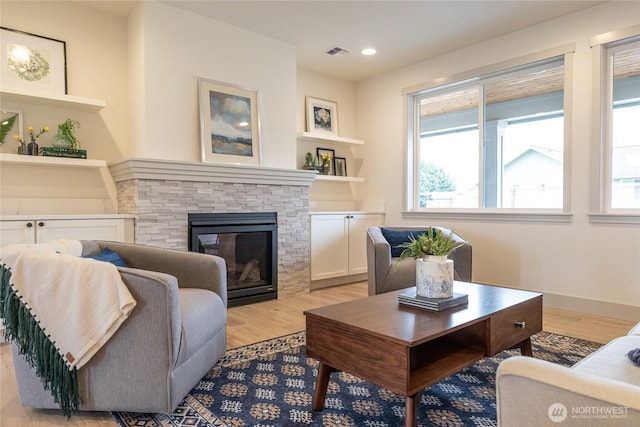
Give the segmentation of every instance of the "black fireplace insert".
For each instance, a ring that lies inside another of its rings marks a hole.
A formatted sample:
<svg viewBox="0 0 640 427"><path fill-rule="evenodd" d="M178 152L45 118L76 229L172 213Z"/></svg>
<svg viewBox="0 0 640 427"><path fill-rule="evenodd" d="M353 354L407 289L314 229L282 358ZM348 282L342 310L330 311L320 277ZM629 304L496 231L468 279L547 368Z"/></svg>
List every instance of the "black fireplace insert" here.
<svg viewBox="0 0 640 427"><path fill-rule="evenodd" d="M225 261L227 269L227 294L229 307L258 302L277 298L277 214L273 212L261 212L257 213L201 213L188 215L189 235L189 250L222 257Z"/></svg>

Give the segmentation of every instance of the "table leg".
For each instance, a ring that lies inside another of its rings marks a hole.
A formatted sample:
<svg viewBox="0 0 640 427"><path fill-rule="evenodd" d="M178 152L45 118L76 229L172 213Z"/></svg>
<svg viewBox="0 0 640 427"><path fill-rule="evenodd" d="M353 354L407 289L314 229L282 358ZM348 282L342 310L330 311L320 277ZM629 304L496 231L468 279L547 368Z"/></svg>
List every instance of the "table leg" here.
<svg viewBox="0 0 640 427"><path fill-rule="evenodd" d="M417 419L416 410L417 410L416 405L416 400L417 394L412 396L407 396L405 400L405 427L416 427L416 417Z"/></svg>
<svg viewBox="0 0 640 427"><path fill-rule="evenodd" d="M314 396L312 406L313 411L319 411L323 409L327 391L330 373L337 370L322 362L319 361L318 374Z"/></svg>
<svg viewBox="0 0 640 427"><path fill-rule="evenodd" d="M520 343L520 347L521 353L522 355L531 357L533 356L532 351L532 347L530 338L526 339Z"/></svg>

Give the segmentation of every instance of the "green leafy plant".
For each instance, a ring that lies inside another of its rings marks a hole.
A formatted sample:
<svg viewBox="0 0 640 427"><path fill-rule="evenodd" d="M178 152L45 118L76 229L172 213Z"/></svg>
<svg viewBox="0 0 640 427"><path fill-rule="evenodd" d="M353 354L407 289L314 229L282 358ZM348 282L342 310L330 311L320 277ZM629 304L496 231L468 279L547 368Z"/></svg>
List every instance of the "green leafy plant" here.
<svg viewBox="0 0 640 427"><path fill-rule="evenodd" d="M14 115L5 119L1 121L0 126L0 144L4 143L5 138L9 132L12 128L18 116L19 115L15 114Z"/></svg>
<svg viewBox="0 0 640 427"><path fill-rule="evenodd" d="M307 152L305 156L305 159L304 166L310 168L314 166L315 164L313 155L309 152Z"/></svg>
<svg viewBox="0 0 640 427"><path fill-rule="evenodd" d="M440 231L430 227L426 232L422 233L416 238L413 234L409 235L409 241L399 245L396 247L404 249L400 256L398 263L409 257L417 258L421 258L428 255L441 256L447 256L461 244L456 242L452 237L453 231L448 235L445 235Z"/></svg>
<svg viewBox="0 0 640 427"><path fill-rule="evenodd" d="M58 125L56 136L58 139L67 141L69 144L71 149L74 150L78 149L80 147L80 143L75 135L75 131L80 128L80 123L76 120L75 120L69 118Z"/></svg>

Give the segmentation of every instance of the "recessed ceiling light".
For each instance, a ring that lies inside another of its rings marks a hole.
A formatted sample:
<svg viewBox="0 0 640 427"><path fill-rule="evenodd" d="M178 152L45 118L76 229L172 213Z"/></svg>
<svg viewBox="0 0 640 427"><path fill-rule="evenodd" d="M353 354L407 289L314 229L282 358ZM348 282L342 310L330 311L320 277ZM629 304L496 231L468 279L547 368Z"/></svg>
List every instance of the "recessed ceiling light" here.
<svg viewBox="0 0 640 427"><path fill-rule="evenodd" d="M376 55L376 50L372 48L366 48L362 50L361 53L362 54L366 56Z"/></svg>

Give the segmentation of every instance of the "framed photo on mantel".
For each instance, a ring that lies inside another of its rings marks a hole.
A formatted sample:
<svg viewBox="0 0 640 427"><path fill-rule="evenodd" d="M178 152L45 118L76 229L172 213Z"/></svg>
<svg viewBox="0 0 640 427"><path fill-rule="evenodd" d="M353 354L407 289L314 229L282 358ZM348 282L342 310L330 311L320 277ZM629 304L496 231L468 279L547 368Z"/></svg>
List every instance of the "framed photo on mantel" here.
<svg viewBox="0 0 640 427"><path fill-rule="evenodd" d="M202 162L240 163L247 164L260 164L260 140L258 106L258 94L256 90L250 89L215 81L199 78L199 97L201 144Z"/></svg>

